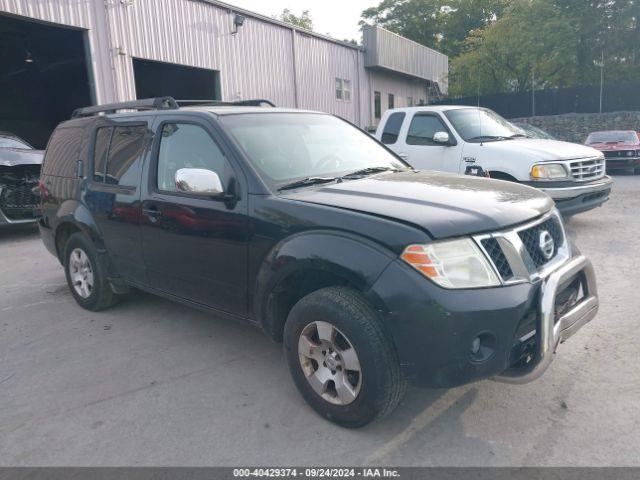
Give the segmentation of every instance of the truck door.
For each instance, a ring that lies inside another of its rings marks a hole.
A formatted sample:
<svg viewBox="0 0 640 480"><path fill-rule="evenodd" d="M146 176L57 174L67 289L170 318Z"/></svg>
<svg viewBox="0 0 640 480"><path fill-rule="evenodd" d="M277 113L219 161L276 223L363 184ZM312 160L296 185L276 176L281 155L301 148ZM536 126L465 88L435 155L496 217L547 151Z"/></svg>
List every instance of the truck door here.
<svg viewBox="0 0 640 480"><path fill-rule="evenodd" d="M88 182L85 201L99 230L107 252L118 273L128 280L144 284L145 276L140 246L140 185L142 165L148 150L151 137L150 126L146 119L134 120L129 117L126 121L115 119L98 123L92 133L90 152L93 161L89 163Z"/></svg>
<svg viewBox="0 0 640 480"><path fill-rule="evenodd" d="M415 168L419 170L435 170L453 172L458 172L461 153L461 147L456 140L437 112L421 112L409 112L404 120L395 151L402 157L406 155L406 160ZM435 140L436 133L441 134L445 132L448 136L448 141L444 142Z"/></svg>
<svg viewBox="0 0 640 480"><path fill-rule="evenodd" d="M213 127L199 117L175 116L163 116L154 128L154 144L148 168L143 175L146 181L142 199L141 225L143 254L149 283L153 288L187 300L230 313L244 316L247 311L247 272L249 224L247 214L247 197L240 192L236 200L231 201L177 191L175 173L184 168L211 170L218 175L225 192L237 192L240 178Z"/></svg>

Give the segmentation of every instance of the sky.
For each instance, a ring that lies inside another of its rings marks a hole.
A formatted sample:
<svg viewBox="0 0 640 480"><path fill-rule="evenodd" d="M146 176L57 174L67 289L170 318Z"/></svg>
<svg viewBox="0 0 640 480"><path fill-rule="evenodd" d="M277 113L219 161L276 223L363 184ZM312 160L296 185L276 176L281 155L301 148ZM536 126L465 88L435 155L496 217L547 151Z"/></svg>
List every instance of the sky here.
<svg viewBox="0 0 640 480"><path fill-rule="evenodd" d="M298 16L303 11L308 9L314 25L314 31L342 40L347 39L355 39L360 40L361 35L358 24L361 12L365 9L379 4L381 0L222 0L226 3L270 17L280 14L286 7Z"/></svg>

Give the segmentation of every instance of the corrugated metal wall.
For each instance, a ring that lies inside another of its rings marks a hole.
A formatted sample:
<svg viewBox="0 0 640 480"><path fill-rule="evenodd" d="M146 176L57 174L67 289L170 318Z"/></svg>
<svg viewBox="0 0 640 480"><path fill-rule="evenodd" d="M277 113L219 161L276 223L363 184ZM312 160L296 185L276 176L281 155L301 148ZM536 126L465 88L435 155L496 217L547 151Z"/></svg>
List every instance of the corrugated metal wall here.
<svg viewBox="0 0 640 480"><path fill-rule="evenodd" d="M372 125L373 89L370 84L372 77L399 98L415 91L415 82L403 76L393 78L370 73L366 66L363 50L302 32L257 16L247 16L244 24L234 36L234 13L229 6L205 0L30 0L0 0L0 11L74 27L86 29L89 42L96 100L100 103L132 99L136 97L132 58L147 59L220 71L220 88L222 99L229 100L265 97L278 105L320 110L336 114L362 126ZM352 86L352 98L349 103L336 99L335 78L349 79Z"/></svg>
<svg viewBox="0 0 640 480"><path fill-rule="evenodd" d="M438 82L442 91L446 93L448 86L448 56L412 41L399 35L376 26L364 26L363 31L365 50L365 66L370 67L379 67L388 69L421 78Z"/></svg>

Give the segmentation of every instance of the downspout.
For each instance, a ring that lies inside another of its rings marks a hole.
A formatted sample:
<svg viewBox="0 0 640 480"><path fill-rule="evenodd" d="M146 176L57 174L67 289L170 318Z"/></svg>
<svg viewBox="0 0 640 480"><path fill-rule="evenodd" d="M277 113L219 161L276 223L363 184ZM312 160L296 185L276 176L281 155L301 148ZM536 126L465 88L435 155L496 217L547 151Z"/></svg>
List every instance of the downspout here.
<svg viewBox="0 0 640 480"><path fill-rule="evenodd" d="M297 68L297 64L296 37L297 33L295 28L291 28L291 46L292 58L293 76L294 98L295 104L295 108L299 108L298 78Z"/></svg>

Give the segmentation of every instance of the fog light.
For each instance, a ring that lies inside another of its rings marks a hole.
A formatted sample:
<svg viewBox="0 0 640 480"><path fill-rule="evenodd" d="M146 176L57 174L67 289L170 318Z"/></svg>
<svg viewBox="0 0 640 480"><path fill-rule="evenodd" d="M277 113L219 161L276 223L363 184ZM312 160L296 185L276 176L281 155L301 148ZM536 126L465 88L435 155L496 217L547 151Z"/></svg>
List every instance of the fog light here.
<svg viewBox="0 0 640 480"><path fill-rule="evenodd" d="M477 355L477 354L480 350L481 345L481 341L480 337L477 337L472 341L471 350L472 355Z"/></svg>
<svg viewBox="0 0 640 480"><path fill-rule="evenodd" d="M493 357L496 351L497 341L496 337L491 332L484 332L477 335L472 341L470 347L470 357L473 362L481 363L486 361Z"/></svg>

